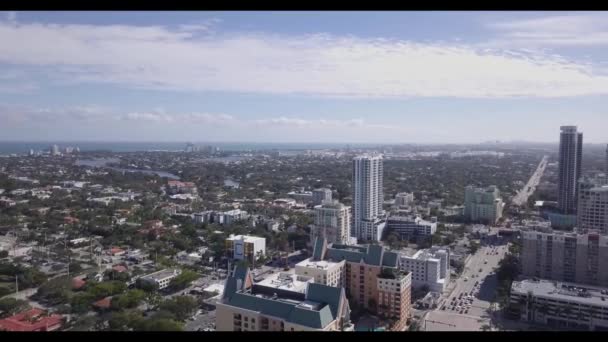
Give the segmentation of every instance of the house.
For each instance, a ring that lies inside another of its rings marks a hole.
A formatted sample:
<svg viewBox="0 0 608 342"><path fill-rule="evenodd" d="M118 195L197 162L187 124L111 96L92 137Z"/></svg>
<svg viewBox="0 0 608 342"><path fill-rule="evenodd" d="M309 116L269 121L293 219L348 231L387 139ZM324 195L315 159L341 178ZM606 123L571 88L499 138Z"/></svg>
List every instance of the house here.
<svg viewBox="0 0 608 342"><path fill-rule="evenodd" d="M82 278L76 277L72 279L72 289L74 290L78 290L82 288L86 285L86 280L85 282Z"/></svg>
<svg viewBox="0 0 608 342"><path fill-rule="evenodd" d="M104 310L109 309L111 305L111 301L112 297L110 296L97 301L92 304L95 308Z"/></svg>
<svg viewBox="0 0 608 342"><path fill-rule="evenodd" d="M126 254L126 251L118 247L113 247L109 250L109 254L113 256L121 256Z"/></svg>
<svg viewBox="0 0 608 342"><path fill-rule="evenodd" d="M52 314L54 315L45 316L46 312L38 308L34 308L25 312L0 320L0 331L16 332L19 331L27 332L40 331L54 331L60 329L63 323L63 316Z"/></svg>
<svg viewBox="0 0 608 342"><path fill-rule="evenodd" d="M120 273L127 272L128 270L126 266L122 265L116 265L112 267L112 270L117 272Z"/></svg>

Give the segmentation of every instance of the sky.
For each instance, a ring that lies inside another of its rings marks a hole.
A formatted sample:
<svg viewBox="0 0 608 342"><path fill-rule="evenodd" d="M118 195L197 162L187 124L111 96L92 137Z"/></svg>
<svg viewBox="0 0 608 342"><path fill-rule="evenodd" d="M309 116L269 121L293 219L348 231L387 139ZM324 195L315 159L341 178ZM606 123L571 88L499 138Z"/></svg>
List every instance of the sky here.
<svg viewBox="0 0 608 342"><path fill-rule="evenodd" d="M560 125L578 125L588 143L608 143L608 12L258 12L0 12L0 141L151 141L274 142L429 143L476 143L486 141L558 142Z"/></svg>

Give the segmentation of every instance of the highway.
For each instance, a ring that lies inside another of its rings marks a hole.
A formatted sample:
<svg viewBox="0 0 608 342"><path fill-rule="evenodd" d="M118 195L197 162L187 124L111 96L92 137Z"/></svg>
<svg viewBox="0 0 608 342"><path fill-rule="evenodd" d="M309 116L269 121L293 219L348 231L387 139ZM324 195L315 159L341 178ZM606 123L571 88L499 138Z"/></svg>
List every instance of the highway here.
<svg viewBox="0 0 608 342"><path fill-rule="evenodd" d="M512 203L517 206L521 206L526 204L529 196L533 194L535 190L538 185L547 165L548 160L548 156L544 156L538 166L536 170L522 190L521 189L513 199Z"/></svg>

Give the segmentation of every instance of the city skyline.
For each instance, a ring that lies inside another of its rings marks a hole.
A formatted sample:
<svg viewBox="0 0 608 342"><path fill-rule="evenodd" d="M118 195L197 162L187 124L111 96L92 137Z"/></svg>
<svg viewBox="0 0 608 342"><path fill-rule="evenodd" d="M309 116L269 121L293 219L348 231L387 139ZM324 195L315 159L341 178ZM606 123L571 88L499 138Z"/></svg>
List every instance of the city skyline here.
<svg viewBox="0 0 608 342"><path fill-rule="evenodd" d="M170 12L166 13L142 12L3 12L0 21L0 71L0 117L3 122L0 133L4 141L55 141L179 141L299 143L309 141L324 143L355 142L373 144L417 143L421 144L476 143L487 141L516 141L555 142L556 125L575 125L585 132L586 143L605 143L603 128L608 124L608 116L603 113L608 85L605 48L608 17L605 12L364 12Z"/></svg>

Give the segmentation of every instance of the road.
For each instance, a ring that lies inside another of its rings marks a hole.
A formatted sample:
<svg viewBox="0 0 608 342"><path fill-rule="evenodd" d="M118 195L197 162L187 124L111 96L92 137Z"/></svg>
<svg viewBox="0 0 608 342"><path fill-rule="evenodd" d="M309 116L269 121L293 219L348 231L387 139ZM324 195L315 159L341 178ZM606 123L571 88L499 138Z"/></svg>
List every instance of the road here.
<svg viewBox="0 0 608 342"><path fill-rule="evenodd" d="M497 278L494 272L499 262L505 255L508 250L507 244L493 248L489 246L483 246L472 256L463 273L456 281L456 286L445 302L437 309L428 313L424 318L422 324L422 330L429 331L480 331L482 326L490 323L489 309L495 294L498 283ZM465 295L474 295L468 307L466 307L467 301ZM461 309L456 311L456 306L461 304Z"/></svg>
<svg viewBox="0 0 608 342"><path fill-rule="evenodd" d="M533 194L540 181L541 178L546 168L548 160L548 156L543 156L543 158L539 164L536 170L522 190L521 189L513 199L512 203L517 206L521 206L527 203L529 196Z"/></svg>

